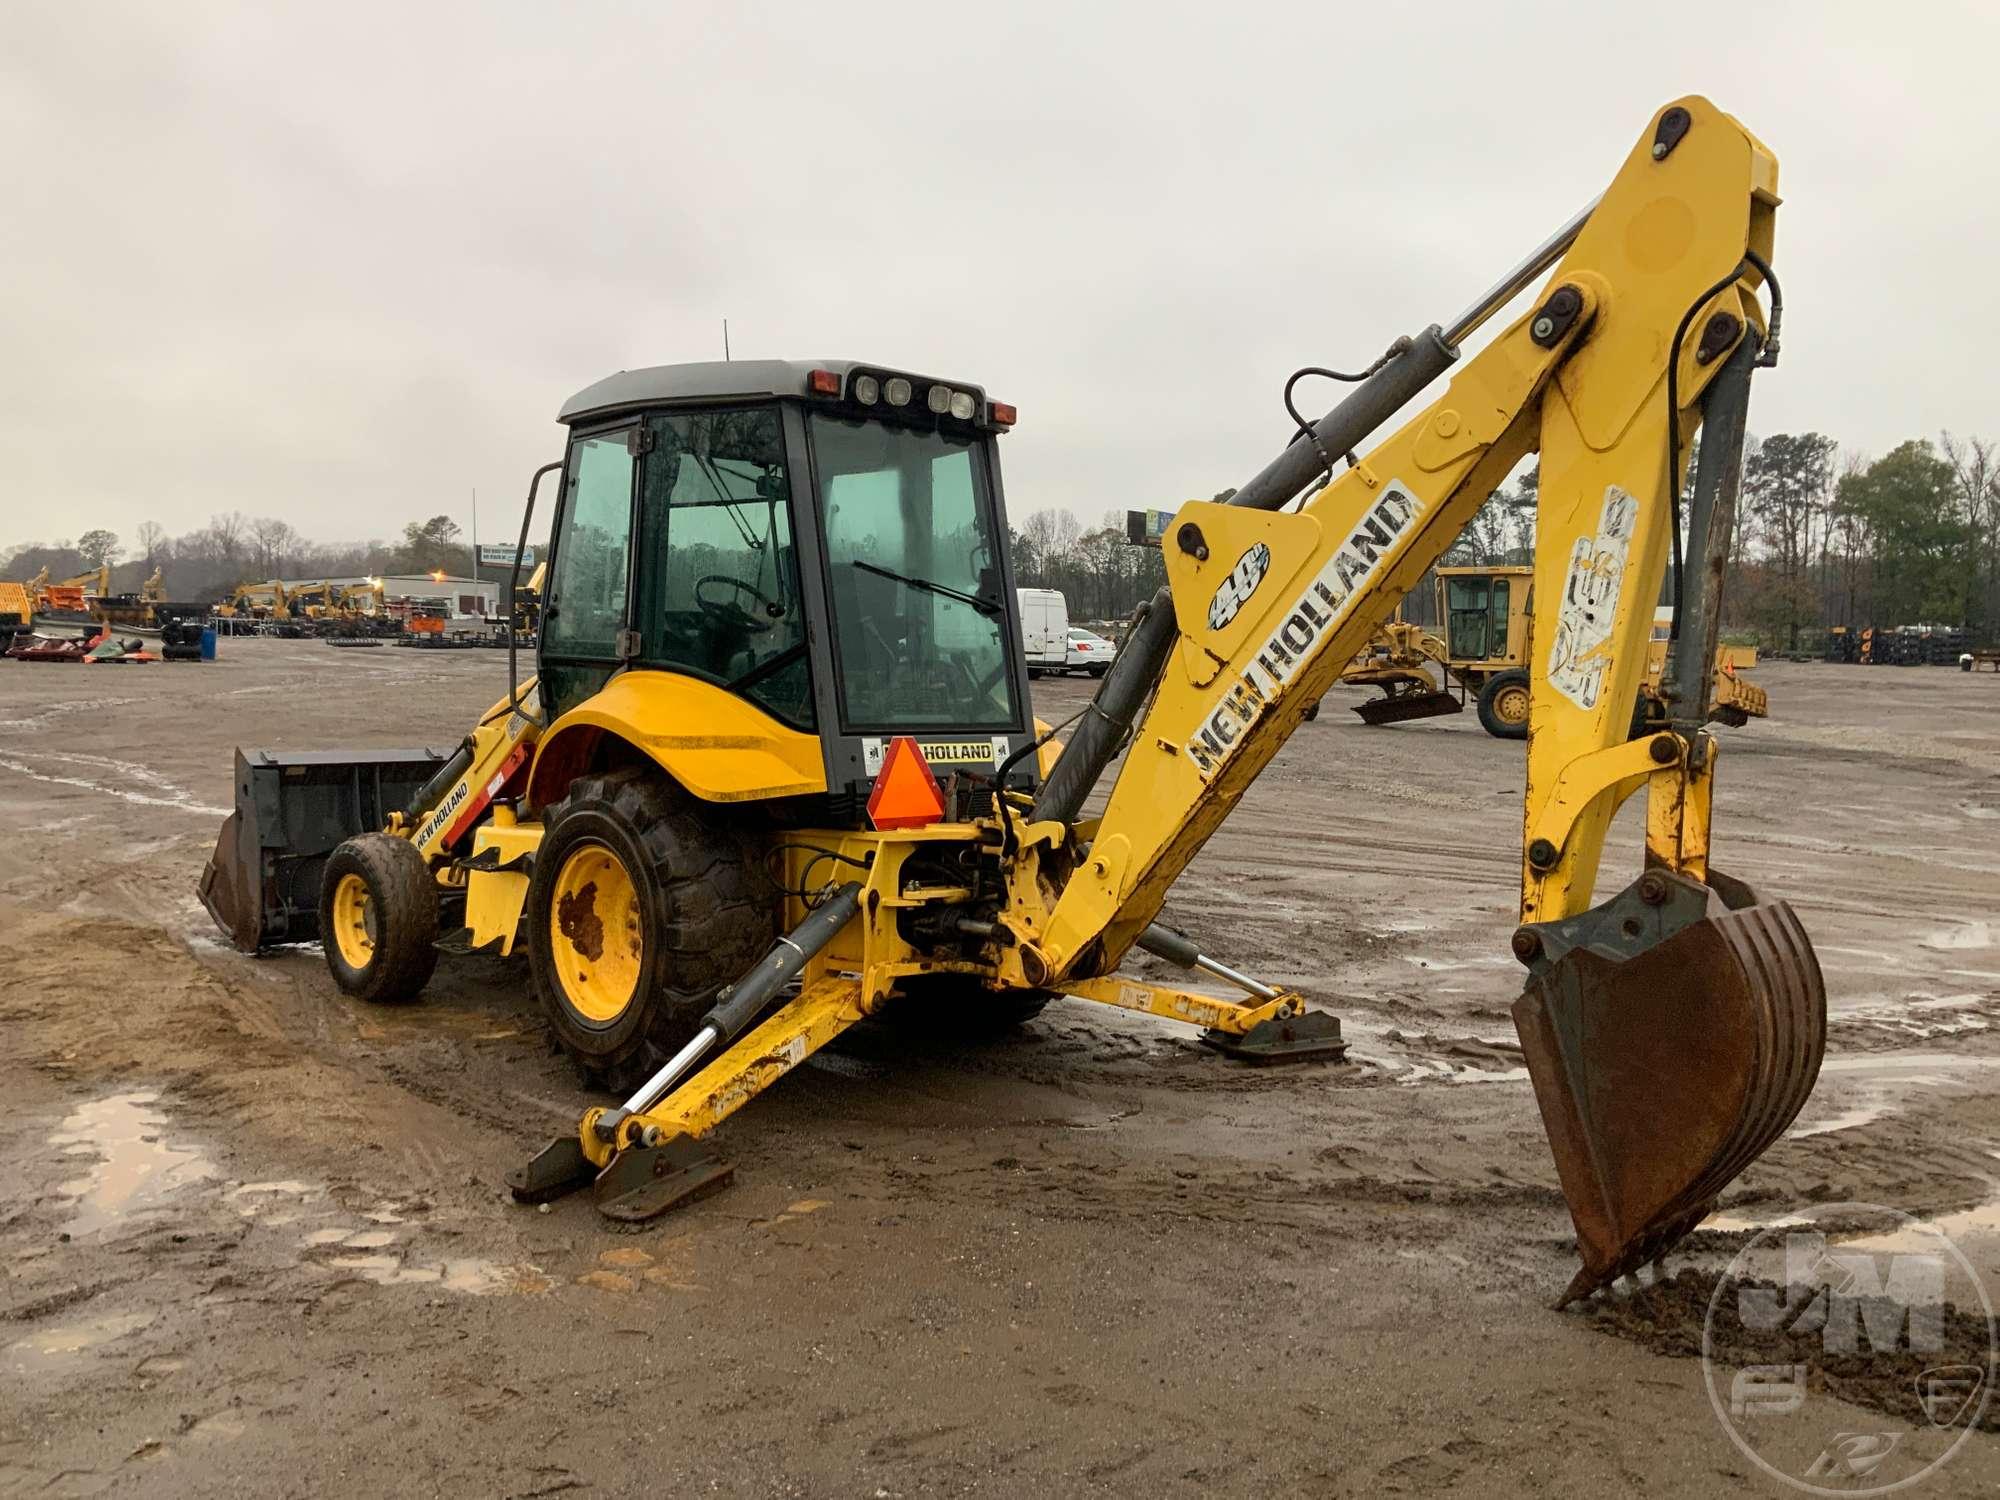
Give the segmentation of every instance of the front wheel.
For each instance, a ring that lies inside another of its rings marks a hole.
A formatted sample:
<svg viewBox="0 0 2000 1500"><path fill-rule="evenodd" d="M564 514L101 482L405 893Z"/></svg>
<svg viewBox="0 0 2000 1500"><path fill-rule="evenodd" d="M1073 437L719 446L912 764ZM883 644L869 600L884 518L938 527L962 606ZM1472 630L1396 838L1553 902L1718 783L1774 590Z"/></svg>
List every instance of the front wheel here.
<svg viewBox="0 0 2000 1500"><path fill-rule="evenodd" d="M744 837L692 810L656 770L646 768L580 776L548 817L548 830L537 853L527 901L530 960L539 1002L553 1033L589 1082L625 1093L649 1076L690 1039L721 988L741 978L776 940L776 903Z"/></svg>
<svg viewBox="0 0 2000 1500"><path fill-rule="evenodd" d="M1530 697L1530 681L1526 671L1516 669L1496 673L1481 687L1477 702L1477 712L1483 728L1492 736L1505 739L1526 739L1528 732Z"/></svg>
<svg viewBox="0 0 2000 1500"><path fill-rule="evenodd" d="M438 920L438 887L423 857L407 839L377 832L352 837L336 847L323 868L319 905L319 925L326 962L336 982L344 992L374 1003L396 1003L416 998L435 970Z"/></svg>

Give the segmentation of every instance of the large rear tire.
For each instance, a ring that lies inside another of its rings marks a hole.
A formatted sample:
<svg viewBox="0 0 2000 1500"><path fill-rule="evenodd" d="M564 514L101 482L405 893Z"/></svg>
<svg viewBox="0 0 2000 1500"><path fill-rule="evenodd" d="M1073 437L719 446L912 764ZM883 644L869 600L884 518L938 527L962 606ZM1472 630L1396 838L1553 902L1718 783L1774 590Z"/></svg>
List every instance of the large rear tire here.
<svg viewBox="0 0 2000 1500"><path fill-rule="evenodd" d="M741 978L776 941L776 902L746 837L696 811L657 771L647 768L581 776L547 816L548 830L538 850L526 904L530 959L537 995L552 1032L589 1083L616 1093L630 1092L688 1041L722 987Z"/></svg>
<svg viewBox="0 0 2000 1500"><path fill-rule="evenodd" d="M408 840L376 831L345 840L328 857L322 877L319 904L319 926L326 962L336 982L344 992L373 1003L398 1003L416 998L432 976L437 961L438 886L423 857Z"/></svg>
<svg viewBox="0 0 2000 1500"><path fill-rule="evenodd" d="M1493 737L1519 740L1528 737L1530 682L1526 670L1514 669L1495 674L1481 687L1477 702L1478 717L1483 728Z"/></svg>

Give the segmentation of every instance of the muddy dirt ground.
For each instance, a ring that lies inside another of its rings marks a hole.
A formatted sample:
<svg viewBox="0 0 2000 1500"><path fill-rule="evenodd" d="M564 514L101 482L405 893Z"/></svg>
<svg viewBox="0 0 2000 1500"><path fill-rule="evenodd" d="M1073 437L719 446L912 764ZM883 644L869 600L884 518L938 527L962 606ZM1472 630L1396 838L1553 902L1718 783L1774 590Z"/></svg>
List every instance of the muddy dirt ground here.
<svg viewBox="0 0 2000 1500"><path fill-rule="evenodd" d="M1509 954L1522 753L1459 718L1367 730L1336 689L1185 876L1167 915L1235 965L1303 989L1342 1015L1356 1044L1350 1067L1246 1070L1164 1023L1067 1001L1008 1043L966 1046L870 1027L803 1067L723 1129L737 1184L644 1234L612 1233L581 1197L538 1214L508 1200L503 1176L592 1101L548 1047L519 965L448 959L423 1004L372 1009L339 996L311 948L253 961L220 943L192 889L230 800L231 747L448 746L504 686L504 658L244 640L207 666L0 666L0 1494L984 1494L1775 1493L1717 1425L1690 1342L1684 1297L1600 1312L1548 1310L1575 1265L1569 1224L1507 1017L1519 974ZM1805 1201L1864 1199L1943 1223L2000 1295L2000 680L1943 670L1765 664L1773 718L1724 735L1717 863L1796 904L1824 962L1833 1017L1828 1067L1806 1112L1673 1266L1712 1275L1752 1226ZM1931 1484L1944 1494L2000 1485L2000 1439L1979 1432ZM1089 685L1040 683L1042 715L1066 718ZM1636 870L1636 833L1621 823L1606 872ZM1777 1461L1802 1462L1776 1421L1755 1434Z"/></svg>

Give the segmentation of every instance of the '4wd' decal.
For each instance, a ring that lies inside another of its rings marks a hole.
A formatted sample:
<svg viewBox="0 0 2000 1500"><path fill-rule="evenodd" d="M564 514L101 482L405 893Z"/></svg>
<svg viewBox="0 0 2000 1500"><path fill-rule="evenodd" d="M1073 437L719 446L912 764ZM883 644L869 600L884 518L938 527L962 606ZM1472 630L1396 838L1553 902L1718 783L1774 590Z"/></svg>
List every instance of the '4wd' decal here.
<svg viewBox="0 0 2000 1500"><path fill-rule="evenodd" d="M1233 620L1258 588L1269 570L1270 554L1267 544L1260 541L1247 550L1219 586L1212 597L1208 612L1208 622L1211 630L1221 630Z"/></svg>

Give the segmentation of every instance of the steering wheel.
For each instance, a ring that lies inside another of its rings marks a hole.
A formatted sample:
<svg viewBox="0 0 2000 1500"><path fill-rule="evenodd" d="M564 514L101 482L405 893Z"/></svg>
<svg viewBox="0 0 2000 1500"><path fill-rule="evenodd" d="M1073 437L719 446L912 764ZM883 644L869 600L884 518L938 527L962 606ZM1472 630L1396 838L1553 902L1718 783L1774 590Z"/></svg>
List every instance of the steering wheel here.
<svg viewBox="0 0 2000 1500"><path fill-rule="evenodd" d="M772 627L773 621L783 615L783 607L743 580L730 575L712 574L697 579L694 589L695 601L704 609L716 614L731 617L731 622L747 633L767 633ZM763 619L747 610L733 598L709 598L703 591L710 584L725 585L737 593L745 595L765 607Z"/></svg>

